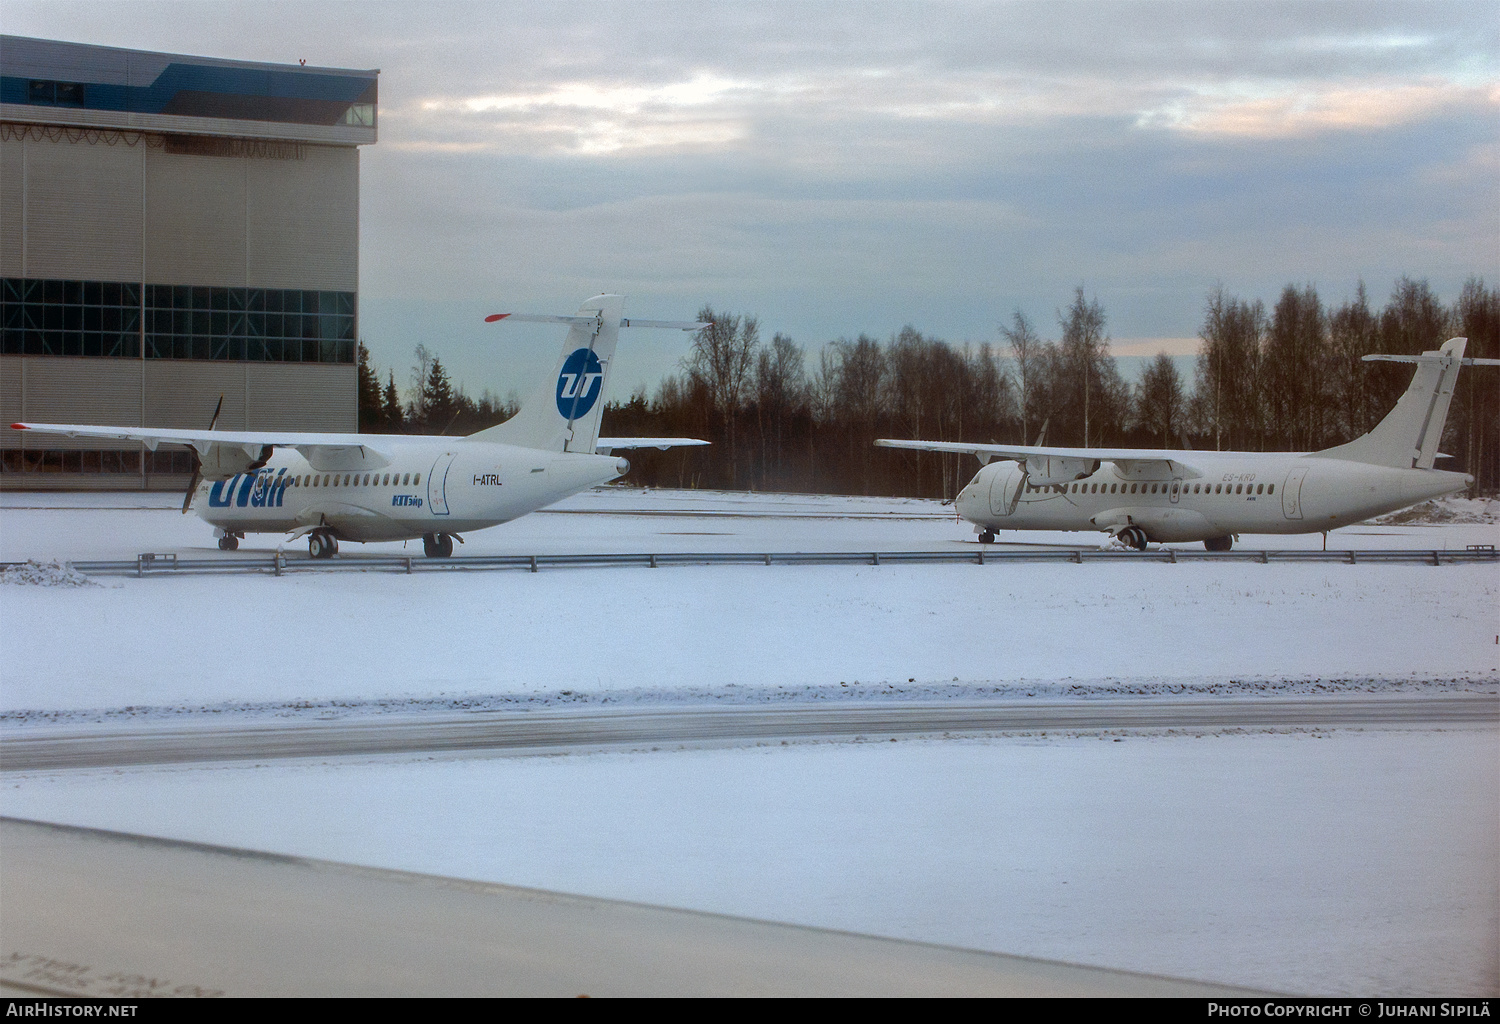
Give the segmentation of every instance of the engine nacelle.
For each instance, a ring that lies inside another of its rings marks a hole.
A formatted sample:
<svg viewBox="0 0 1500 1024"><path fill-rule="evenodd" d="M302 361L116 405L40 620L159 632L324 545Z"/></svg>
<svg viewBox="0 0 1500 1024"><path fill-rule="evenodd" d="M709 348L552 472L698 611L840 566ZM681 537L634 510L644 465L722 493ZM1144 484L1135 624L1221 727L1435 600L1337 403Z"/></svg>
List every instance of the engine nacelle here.
<svg viewBox="0 0 1500 1024"><path fill-rule="evenodd" d="M1067 458L1056 456L1032 456L1021 463L1029 483L1038 486L1045 486L1067 483L1088 477L1098 470L1101 463L1096 459Z"/></svg>
<svg viewBox="0 0 1500 1024"><path fill-rule="evenodd" d="M264 446L253 457L239 445L214 444L209 447L208 453L201 456L202 476L208 479L225 479L257 469L265 465L270 458L273 450L270 446Z"/></svg>

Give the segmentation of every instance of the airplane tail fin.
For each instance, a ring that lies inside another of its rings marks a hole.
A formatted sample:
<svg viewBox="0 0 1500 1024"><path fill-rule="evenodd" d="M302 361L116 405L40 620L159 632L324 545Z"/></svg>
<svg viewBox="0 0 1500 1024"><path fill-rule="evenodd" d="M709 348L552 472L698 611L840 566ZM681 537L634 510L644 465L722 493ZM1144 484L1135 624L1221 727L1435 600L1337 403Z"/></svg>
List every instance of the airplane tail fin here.
<svg viewBox="0 0 1500 1024"><path fill-rule="evenodd" d="M600 294L585 300L574 317L498 314L487 318L491 323L509 320L527 322L555 322L569 324L569 330L554 370L524 402L516 415L503 423L471 435L476 439L545 450L594 453L604 406L603 396L619 335L624 295Z"/></svg>
<svg viewBox="0 0 1500 1024"><path fill-rule="evenodd" d="M1388 355L1365 355L1364 360L1415 363L1416 368L1411 384L1392 410L1372 430L1351 442L1315 453L1319 457L1334 458L1397 468L1432 469L1435 460L1460 367L1465 363L1492 362L1462 359L1467 338L1452 338L1437 349L1418 356Z"/></svg>

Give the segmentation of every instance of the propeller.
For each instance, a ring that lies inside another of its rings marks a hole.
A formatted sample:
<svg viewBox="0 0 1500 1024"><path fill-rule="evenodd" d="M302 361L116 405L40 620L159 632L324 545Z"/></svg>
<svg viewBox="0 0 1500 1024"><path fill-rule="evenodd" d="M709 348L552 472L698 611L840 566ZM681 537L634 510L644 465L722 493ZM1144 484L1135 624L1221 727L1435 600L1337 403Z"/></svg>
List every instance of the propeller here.
<svg viewBox="0 0 1500 1024"><path fill-rule="evenodd" d="M193 458L193 469L189 484L186 491L182 509L183 514L188 513L196 489L202 478L202 460L197 448L194 446L189 448ZM224 396L221 394L207 430L213 430L221 412Z"/></svg>

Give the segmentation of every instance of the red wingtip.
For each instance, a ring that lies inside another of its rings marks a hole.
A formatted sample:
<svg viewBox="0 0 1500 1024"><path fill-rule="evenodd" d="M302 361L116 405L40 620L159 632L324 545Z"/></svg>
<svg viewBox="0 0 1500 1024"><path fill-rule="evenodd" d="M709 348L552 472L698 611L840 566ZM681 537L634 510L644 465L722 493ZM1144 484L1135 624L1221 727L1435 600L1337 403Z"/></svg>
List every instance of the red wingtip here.
<svg viewBox="0 0 1500 1024"><path fill-rule="evenodd" d="M19 423L11 423L11 429L22 430L29 429L26 425Z"/></svg>
<svg viewBox="0 0 1500 1024"><path fill-rule="evenodd" d="M491 323L499 321L507 317L512 314L491 314L485 318L485 323Z"/></svg>

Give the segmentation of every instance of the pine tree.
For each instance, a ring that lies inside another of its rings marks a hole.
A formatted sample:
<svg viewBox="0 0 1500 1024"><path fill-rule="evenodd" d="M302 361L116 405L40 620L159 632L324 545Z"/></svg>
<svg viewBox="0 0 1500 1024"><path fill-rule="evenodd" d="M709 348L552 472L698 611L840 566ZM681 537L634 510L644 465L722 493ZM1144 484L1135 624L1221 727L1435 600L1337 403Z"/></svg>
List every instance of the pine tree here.
<svg viewBox="0 0 1500 1024"><path fill-rule="evenodd" d="M371 364L367 347L361 341L358 345L357 386L358 416L358 428L361 433L381 432L385 416L377 374Z"/></svg>

